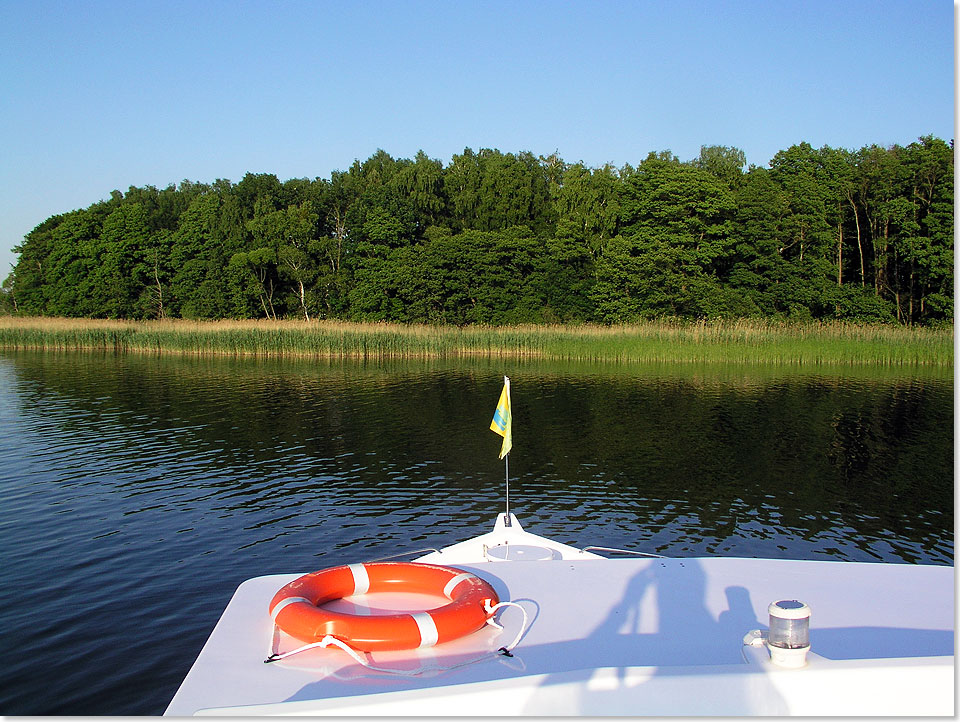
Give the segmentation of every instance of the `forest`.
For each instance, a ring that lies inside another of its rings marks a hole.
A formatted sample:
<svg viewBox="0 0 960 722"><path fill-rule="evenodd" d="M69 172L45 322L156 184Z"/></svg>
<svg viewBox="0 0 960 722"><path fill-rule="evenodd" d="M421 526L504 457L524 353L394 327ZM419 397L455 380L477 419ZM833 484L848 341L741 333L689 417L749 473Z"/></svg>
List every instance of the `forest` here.
<svg viewBox="0 0 960 722"><path fill-rule="evenodd" d="M729 146L703 146L699 157L683 163L669 151L653 152L636 165L590 167L551 156L466 149L446 164L419 151L413 159L396 159L383 150L325 178L279 180L275 174L246 174L240 181L184 182L164 188L132 187L86 207L50 217L25 236L0 298L4 312L20 315L129 319L328 319L462 325L629 323L652 319L764 318L922 324L953 322L953 144L927 135L906 146L865 146L855 151L800 143L777 153L767 167L747 166L743 151Z"/></svg>

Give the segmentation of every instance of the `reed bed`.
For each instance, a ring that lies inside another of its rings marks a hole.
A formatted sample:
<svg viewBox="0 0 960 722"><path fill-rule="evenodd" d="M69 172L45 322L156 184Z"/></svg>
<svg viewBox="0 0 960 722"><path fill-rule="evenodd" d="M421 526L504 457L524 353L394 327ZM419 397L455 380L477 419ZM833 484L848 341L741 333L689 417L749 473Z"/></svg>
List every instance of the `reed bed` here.
<svg viewBox="0 0 960 722"><path fill-rule="evenodd" d="M530 357L558 360L640 362L722 362L811 365L830 364L912 366L924 365L953 366L953 327L929 328L841 323L799 323L752 320L705 322L655 322L626 326L562 326L460 327L317 321L202 321L173 320L140 322L82 319L0 317L0 349L84 350L273 357L296 356L370 358L451 358L474 356L517 358Z"/></svg>

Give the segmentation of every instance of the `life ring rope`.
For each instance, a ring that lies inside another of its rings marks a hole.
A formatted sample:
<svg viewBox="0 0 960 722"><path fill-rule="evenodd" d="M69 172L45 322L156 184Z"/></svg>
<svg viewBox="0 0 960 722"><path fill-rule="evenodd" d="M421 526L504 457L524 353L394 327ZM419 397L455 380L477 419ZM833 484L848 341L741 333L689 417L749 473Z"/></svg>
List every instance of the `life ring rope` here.
<svg viewBox="0 0 960 722"><path fill-rule="evenodd" d="M311 649L324 648L332 646L340 648L353 658L356 662L373 671L403 676L417 676L429 671L447 671L479 662L498 655L513 657L512 651L520 641L528 626L528 613L521 604L510 601L501 601L492 605L488 603L485 607L490 615L486 623L500 630L505 628L494 620L495 612L504 607L511 606L520 609L523 619L519 631L510 643L499 648L495 654L487 654L452 665L442 665L422 666L413 670L380 667L371 663L361 650L355 649L345 642L331 635L326 635L322 639L282 653L278 651L278 638L276 625L274 625L274 632L269 655L263 663L270 663L282 660Z"/></svg>

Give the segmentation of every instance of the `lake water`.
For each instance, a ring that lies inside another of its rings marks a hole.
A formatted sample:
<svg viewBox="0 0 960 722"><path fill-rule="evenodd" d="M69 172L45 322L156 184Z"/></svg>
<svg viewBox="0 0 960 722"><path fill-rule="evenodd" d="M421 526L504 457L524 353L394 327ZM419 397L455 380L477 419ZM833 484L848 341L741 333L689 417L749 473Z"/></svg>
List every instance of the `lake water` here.
<svg viewBox="0 0 960 722"><path fill-rule="evenodd" d="M261 574L299 572L446 544L489 530L503 505L504 466L497 458L501 439L488 429L506 372L513 380L514 450L510 458L511 508L527 530L579 546L602 545L679 556L724 555L953 565L953 370L912 374L872 371L490 361L377 363L178 358L104 354L0 353L0 626L6 657L0 676L0 714L162 714L238 584Z"/></svg>

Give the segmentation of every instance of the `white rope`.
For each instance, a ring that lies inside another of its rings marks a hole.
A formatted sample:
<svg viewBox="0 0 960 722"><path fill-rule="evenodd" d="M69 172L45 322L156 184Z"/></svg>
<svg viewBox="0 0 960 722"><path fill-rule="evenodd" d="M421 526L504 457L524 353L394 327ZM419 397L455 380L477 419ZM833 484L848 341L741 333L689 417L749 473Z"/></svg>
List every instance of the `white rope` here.
<svg viewBox="0 0 960 722"><path fill-rule="evenodd" d="M333 646L340 648L353 658L356 662L370 670L403 676L416 676L429 671L446 671L482 661L492 655L488 654L469 660L451 665L422 666L413 670L405 670L375 666L361 656L362 652L353 648L343 641L331 635L326 635L320 640L283 653L276 652L279 641L278 629L275 623L270 656L263 661L266 663L278 661L311 649ZM484 608L491 616L486 622L502 631L504 627L496 623L492 615L499 609L506 606L513 606L519 608L523 615L523 622L517 635L510 644L500 647L497 652L509 657L526 630L528 619L527 611L518 603L506 601L491 606L489 600L485 600Z"/></svg>
<svg viewBox="0 0 960 722"><path fill-rule="evenodd" d="M490 605L489 600L485 600L485 611L492 616L488 618L487 623L503 631L504 627L496 623L493 616L496 610L506 606L518 607L523 615L523 622L517 635L511 643L502 647L498 651L503 650L510 652L518 644L526 629L528 622L528 616L526 611L523 606L517 603L508 601L502 601L495 605Z"/></svg>

